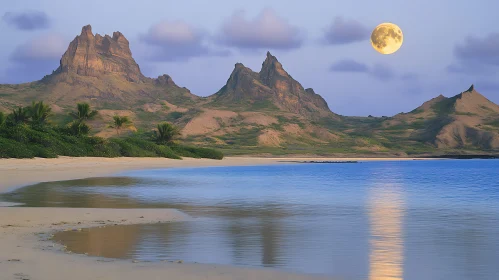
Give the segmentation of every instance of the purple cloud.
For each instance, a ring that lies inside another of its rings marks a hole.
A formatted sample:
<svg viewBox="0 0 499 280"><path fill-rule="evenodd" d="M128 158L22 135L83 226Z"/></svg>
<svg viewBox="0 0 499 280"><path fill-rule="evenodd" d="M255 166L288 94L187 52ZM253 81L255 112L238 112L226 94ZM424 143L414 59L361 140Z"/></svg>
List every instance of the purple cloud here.
<svg viewBox="0 0 499 280"><path fill-rule="evenodd" d="M11 25L20 30L30 30L45 29L50 26L50 21L48 17L44 12L38 11L28 11L22 12L17 13L9 12L5 13L2 18L5 22Z"/></svg>
<svg viewBox="0 0 499 280"><path fill-rule="evenodd" d="M468 60L466 61L458 61L447 66L446 68L447 72L457 74L474 75L478 75L491 76L496 74L498 70L496 66L491 64L487 64L477 61Z"/></svg>
<svg viewBox="0 0 499 280"><path fill-rule="evenodd" d="M67 47L67 41L61 36L57 34L50 34L35 38L27 42L17 46L13 52L9 57L10 64L6 70L1 82L12 83L17 83L28 82L41 79L44 76L49 74L58 67L59 61Z"/></svg>
<svg viewBox="0 0 499 280"><path fill-rule="evenodd" d="M241 49L275 49L288 50L298 48L303 44L303 36L298 28L288 23L285 19L281 18L271 9L264 9L255 19L246 19L245 11L239 11L235 13L223 24L217 40L221 44Z"/></svg>
<svg viewBox="0 0 499 280"><path fill-rule="evenodd" d="M492 33L482 38L474 36L469 36L465 38L464 42L456 45L454 49L454 55L457 61L446 68L448 72L454 73L477 74L484 74L497 73L497 68L499 65L499 33Z"/></svg>
<svg viewBox="0 0 499 280"><path fill-rule="evenodd" d="M487 36L483 38L479 38L474 36L468 36L462 44L459 44L455 47L454 52L455 56L460 60L468 61L473 61L485 64L499 65L499 33L492 33Z"/></svg>
<svg viewBox="0 0 499 280"><path fill-rule="evenodd" d="M193 57L208 56L225 56L231 53L227 51L220 51L214 50L207 45L206 42L207 34L200 29L195 28L185 22L179 21L164 21L151 27L146 34L141 35L140 38L143 42L152 47L153 51L148 59L156 61L184 61Z"/></svg>
<svg viewBox="0 0 499 280"><path fill-rule="evenodd" d="M361 73L365 73L370 76L376 79L383 81L387 81L392 80L395 78L399 78L405 81L418 81L418 76L416 73L410 72L400 75L400 76L396 74L392 67L385 64L378 63L371 66L361 62L351 59L344 59L333 63L329 69L332 72L338 72Z"/></svg>
<svg viewBox="0 0 499 280"><path fill-rule="evenodd" d="M369 69L367 65L363 63L358 62L352 59L346 59L338 61L331 65L330 70L330 71L337 72L360 72L365 73L369 71Z"/></svg>
<svg viewBox="0 0 499 280"><path fill-rule="evenodd" d="M67 47L67 43L65 39L61 36L56 34L49 34L39 37L35 38L27 42L16 47L14 51L10 56L10 60L17 63L30 63L36 61L58 60L61 58Z"/></svg>
<svg viewBox="0 0 499 280"><path fill-rule="evenodd" d="M369 29L362 24L358 21L351 19L345 19L342 17L336 17L328 28L326 28L324 32L323 41L327 44L335 45L348 44L356 42L363 41L369 39Z"/></svg>

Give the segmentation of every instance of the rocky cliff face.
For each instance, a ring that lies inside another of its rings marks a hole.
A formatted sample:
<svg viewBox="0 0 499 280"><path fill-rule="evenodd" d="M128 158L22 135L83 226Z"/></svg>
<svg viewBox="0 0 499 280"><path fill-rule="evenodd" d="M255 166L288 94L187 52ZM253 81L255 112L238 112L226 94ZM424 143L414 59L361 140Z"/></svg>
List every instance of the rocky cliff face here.
<svg viewBox="0 0 499 280"><path fill-rule="evenodd" d="M102 36L98 34L93 35L91 26L87 25L82 28L81 34L72 41L61 59L59 68L55 71L58 73L74 73L84 76L91 76L98 77L107 73L116 73L125 77L130 81L134 82L138 82L144 79L139 67L133 58L129 46L129 42L121 32L114 32L112 38L108 35Z"/></svg>
<svg viewBox="0 0 499 280"><path fill-rule="evenodd" d="M213 96L213 100L218 104L233 105L245 105L250 106L256 104L262 108L261 104L266 105L267 109L274 107L284 111L298 114L309 117L316 117L333 115L328 106L325 100L311 89L305 90L300 83L293 79L284 69L281 63L271 54L267 52L267 56L262 65L261 71L257 73L246 67L242 63L237 63L232 73L225 86Z"/></svg>

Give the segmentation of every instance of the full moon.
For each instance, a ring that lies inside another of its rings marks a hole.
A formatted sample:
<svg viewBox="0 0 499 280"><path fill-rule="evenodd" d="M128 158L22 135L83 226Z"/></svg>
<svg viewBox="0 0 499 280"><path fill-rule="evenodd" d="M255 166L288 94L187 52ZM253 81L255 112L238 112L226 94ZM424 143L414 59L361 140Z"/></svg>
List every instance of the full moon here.
<svg viewBox="0 0 499 280"><path fill-rule="evenodd" d="M403 34L400 28L396 24L390 23L382 23L376 27L373 31L371 35L371 44L375 50L382 54L392 54L399 50L403 43Z"/></svg>

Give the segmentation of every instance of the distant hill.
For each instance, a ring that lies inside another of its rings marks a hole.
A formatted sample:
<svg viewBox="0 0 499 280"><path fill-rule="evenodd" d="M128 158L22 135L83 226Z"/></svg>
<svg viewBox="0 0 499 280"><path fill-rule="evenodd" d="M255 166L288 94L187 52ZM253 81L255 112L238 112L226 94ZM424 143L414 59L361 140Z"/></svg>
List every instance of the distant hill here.
<svg viewBox="0 0 499 280"><path fill-rule="evenodd" d="M169 121L181 127L184 140L195 144L220 148L228 154L258 153L263 154L342 154L390 155L461 153L494 153L499 151L499 107L475 91L474 87L451 98L440 96L425 103L411 112L383 118L367 117L344 117L331 112L325 100L311 88L305 88L287 72L277 58L268 52L259 72L255 72L238 62L226 83L217 93L207 97L198 97L185 88L177 86L169 75L164 75L154 78L145 77L133 58L127 38L119 32L114 32L112 36L95 34L89 25L82 28L81 34L75 37L62 57L58 68L38 81L16 85L0 85L0 110L9 111L15 107L40 100L52 105L55 115L54 122L62 124L68 122L67 113L74 108L77 102L87 102L100 111L99 117L91 123L94 132L99 136L106 137L115 136L115 131L107 126L115 114L130 116L134 123L130 130L148 131L159 121Z"/></svg>
<svg viewBox="0 0 499 280"><path fill-rule="evenodd" d="M499 149L499 106L495 104L476 91L472 85L469 89L451 98L447 98L441 95L429 101L407 114L399 114L388 120L383 123L384 128L389 128L400 127L406 131L400 136L433 144L439 148L458 148L481 149Z"/></svg>

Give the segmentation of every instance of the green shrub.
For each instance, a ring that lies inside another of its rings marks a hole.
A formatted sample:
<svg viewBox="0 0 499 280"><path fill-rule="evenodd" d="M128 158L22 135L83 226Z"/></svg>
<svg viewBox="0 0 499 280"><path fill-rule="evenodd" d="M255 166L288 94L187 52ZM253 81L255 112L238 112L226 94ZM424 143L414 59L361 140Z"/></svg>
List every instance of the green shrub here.
<svg viewBox="0 0 499 280"><path fill-rule="evenodd" d="M216 159L220 160L224 157L223 153L219 151L214 149L206 148L194 147L190 146L174 145L176 146L172 146L172 150L177 154L181 156L188 157L199 158L203 158Z"/></svg>
<svg viewBox="0 0 499 280"><path fill-rule="evenodd" d="M114 138L109 141L113 142L120 146L119 147L119 151L120 155L127 157L155 157L156 155L153 151L147 150L140 147L136 145L130 144L127 140L123 139L118 139Z"/></svg>
<svg viewBox="0 0 499 280"><path fill-rule="evenodd" d="M26 145L13 140L2 138L0 138L0 158L31 158L35 157L35 154Z"/></svg>
<svg viewBox="0 0 499 280"><path fill-rule="evenodd" d="M170 147L166 145L159 145L151 141L137 137L117 138L105 139L97 137L80 136L80 137L62 134L63 129L56 130L48 128L41 131L33 129L27 126L18 126L0 129L0 158L31 158L35 157L54 158L60 155L78 157L85 156L108 157L118 157L122 156L131 157L162 157L176 159L181 159L181 156L185 156L199 158L205 158L222 159L223 155L221 152L206 148L202 148L178 146Z"/></svg>
<svg viewBox="0 0 499 280"><path fill-rule="evenodd" d="M70 123L69 123L66 129L66 130L68 134L77 136L82 135L88 135L90 128L86 123L78 121L74 121Z"/></svg>
<svg viewBox="0 0 499 280"><path fill-rule="evenodd" d="M486 123L485 124L495 127L499 127L499 119L491 121L490 121Z"/></svg>
<svg viewBox="0 0 499 280"><path fill-rule="evenodd" d="M57 158L58 156L56 152L50 148L46 148L41 146L31 146L31 150L33 151L35 157L48 158Z"/></svg>
<svg viewBox="0 0 499 280"><path fill-rule="evenodd" d="M170 120L176 120L181 118L182 116L183 118L184 113L176 111L172 112L171 112L167 115L167 119Z"/></svg>

